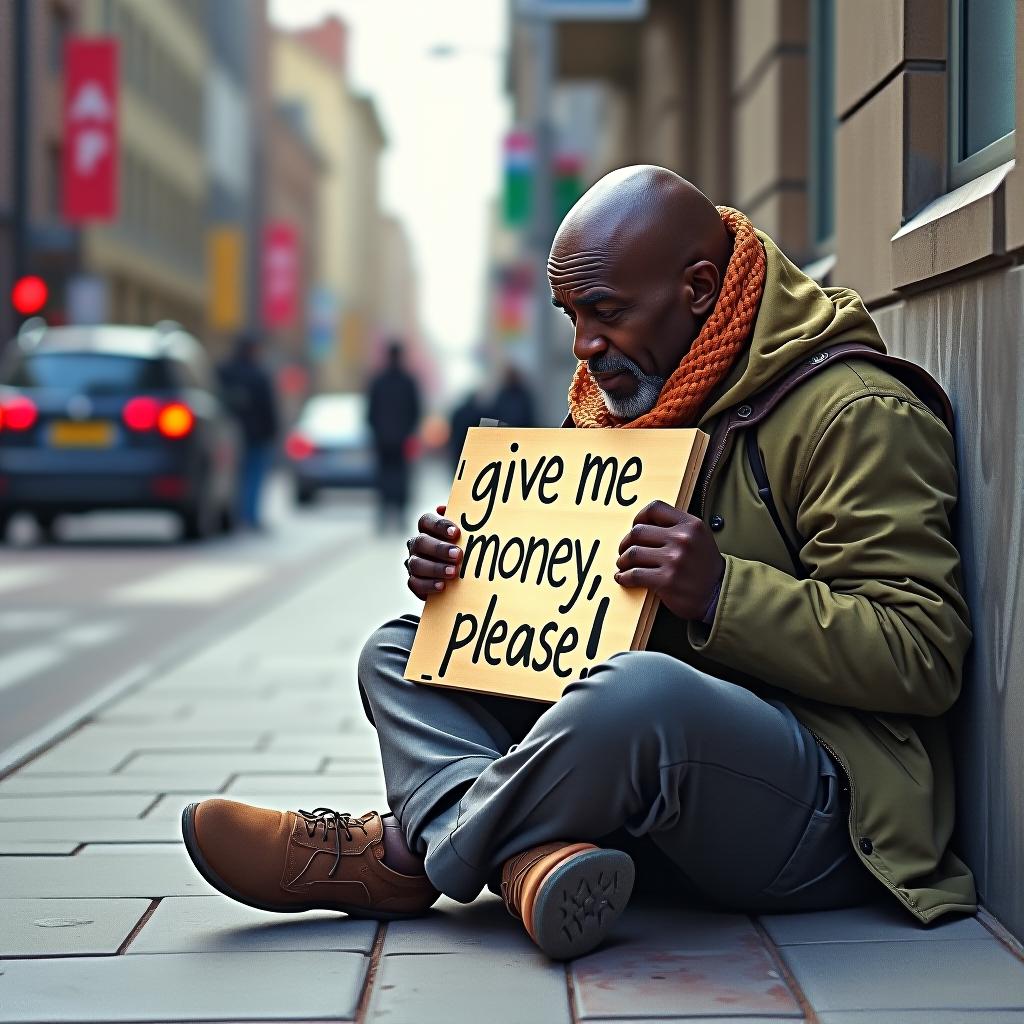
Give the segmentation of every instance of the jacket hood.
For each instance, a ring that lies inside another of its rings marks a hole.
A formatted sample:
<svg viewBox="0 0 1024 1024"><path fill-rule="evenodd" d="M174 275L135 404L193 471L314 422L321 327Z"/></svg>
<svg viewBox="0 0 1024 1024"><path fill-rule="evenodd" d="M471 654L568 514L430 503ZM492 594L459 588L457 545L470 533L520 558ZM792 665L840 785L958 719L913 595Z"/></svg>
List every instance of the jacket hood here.
<svg viewBox="0 0 1024 1024"><path fill-rule="evenodd" d="M851 289L840 287L823 288L791 262L766 233L757 229L756 234L764 245L766 256L766 276L763 294L751 336L736 364L716 391L711 403L701 415L699 424L756 394L797 362L808 358L820 349L842 342L860 342L885 352L885 346L859 295Z"/></svg>

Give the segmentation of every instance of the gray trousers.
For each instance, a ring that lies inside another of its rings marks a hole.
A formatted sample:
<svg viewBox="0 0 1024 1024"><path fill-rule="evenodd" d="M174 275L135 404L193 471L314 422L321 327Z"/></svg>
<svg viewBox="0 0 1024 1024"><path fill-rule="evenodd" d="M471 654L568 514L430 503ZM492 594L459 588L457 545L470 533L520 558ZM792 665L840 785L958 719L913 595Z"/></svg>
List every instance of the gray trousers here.
<svg viewBox="0 0 1024 1024"><path fill-rule="evenodd" d="M696 892L718 904L746 910L825 909L861 903L881 888L855 855L848 830L848 796L841 770L783 704L763 700L743 687L711 677L667 655L650 652L624 652L591 669L587 678L572 683L554 706L414 684L402 678L419 618L407 614L385 624L368 639L359 659L359 684L366 712L377 730L389 803L411 848L425 857L425 871L437 889L462 903L472 900L495 876L505 859L531 846L553 840L591 841L627 849L638 861L638 885L643 883L646 864L688 896Z"/></svg>

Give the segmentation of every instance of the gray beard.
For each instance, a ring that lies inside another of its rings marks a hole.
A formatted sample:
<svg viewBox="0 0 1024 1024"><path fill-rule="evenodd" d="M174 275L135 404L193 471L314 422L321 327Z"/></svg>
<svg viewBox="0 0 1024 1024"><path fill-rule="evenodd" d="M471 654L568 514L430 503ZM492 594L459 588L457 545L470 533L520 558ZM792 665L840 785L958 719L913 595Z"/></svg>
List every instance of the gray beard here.
<svg viewBox="0 0 1024 1024"><path fill-rule="evenodd" d="M590 372L605 373L619 371L629 372L637 381L637 386L633 394L624 398L616 398L602 390L602 399L607 410L618 419L633 420L651 411L667 381L667 377L646 374L634 361L620 353L606 352L589 360L587 365Z"/></svg>

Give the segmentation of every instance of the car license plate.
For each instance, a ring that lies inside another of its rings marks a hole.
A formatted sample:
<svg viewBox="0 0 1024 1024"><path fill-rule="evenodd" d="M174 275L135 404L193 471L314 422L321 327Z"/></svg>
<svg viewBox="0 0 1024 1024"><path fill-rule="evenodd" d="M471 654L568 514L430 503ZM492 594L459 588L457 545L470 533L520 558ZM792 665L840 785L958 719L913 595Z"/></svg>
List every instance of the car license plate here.
<svg viewBox="0 0 1024 1024"><path fill-rule="evenodd" d="M59 421L53 424L50 436L51 444L56 447L98 448L111 446L114 441L113 424L105 421L87 421L83 422Z"/></svg>

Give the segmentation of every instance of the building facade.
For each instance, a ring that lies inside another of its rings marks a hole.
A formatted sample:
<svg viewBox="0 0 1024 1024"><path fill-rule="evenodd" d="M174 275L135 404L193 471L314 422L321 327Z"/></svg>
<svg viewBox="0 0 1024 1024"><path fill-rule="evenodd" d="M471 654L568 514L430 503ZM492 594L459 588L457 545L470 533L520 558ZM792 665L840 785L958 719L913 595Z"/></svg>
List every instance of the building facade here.
<svg viewBox="0 0 1024 1024"><path fill-rule="evenodd" d="M641 162L662 163L694 181L717 203L738 206L816 280L856 288L864 298L891 352L919 361L941 381L956 408L961 489L959 534L975 638L955 719L960 789L958 847L974 869L985 904L1019 937L1024 930L1024 751L1016 740L1024 725L1024 569L1018 554L1024 534L1024 362L1021 345L1024 280L1024 171L1014 165L1018 146L1024 145L1024 4L1010 0L649 0L645 18L635 23L562 23L556 27L555 95L568 88L592 89L599 109L584 156L589 182L610 168ZM529 32L518 24L508 68L517 119L532 122ZM579 121L556 123L559 137L579 136ZM551 421L564 407L552 399L545 413ZM566 382L574 361L561 359Z"/></svg>

